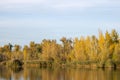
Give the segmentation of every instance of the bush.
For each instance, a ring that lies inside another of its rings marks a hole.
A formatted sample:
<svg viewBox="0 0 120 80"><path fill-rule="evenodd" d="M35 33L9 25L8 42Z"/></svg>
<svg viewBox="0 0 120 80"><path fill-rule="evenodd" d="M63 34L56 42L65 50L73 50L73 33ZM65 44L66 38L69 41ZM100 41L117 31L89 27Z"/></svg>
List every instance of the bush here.
<svg viewBox="0 0 120 80"><path fill-rule="evenodd" d="M14 59L11 63L11 67L22 67L23 63L23 62L17 59L15 61Z"/></svg>
<svg viewBox="0 0 120 80"><path fill-rule="evenodd" d="M110 59L108 59L105 63L105 67L112 68L116 68L116 64Z"/></svg>

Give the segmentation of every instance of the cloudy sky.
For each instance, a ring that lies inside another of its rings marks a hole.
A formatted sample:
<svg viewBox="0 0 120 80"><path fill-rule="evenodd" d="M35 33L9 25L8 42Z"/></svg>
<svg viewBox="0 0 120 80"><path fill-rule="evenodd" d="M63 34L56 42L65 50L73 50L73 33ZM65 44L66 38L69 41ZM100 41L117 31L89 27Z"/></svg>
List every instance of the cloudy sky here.
<svg viewBox="0 0 120 80"><path fill-rule="evenodd" d="M91 35L96 35L96 37L98 33L98 29L101 29L104 33L106 30L111 31L112 29L116 29L120 34L120 0L0 0L0 46L5 45L3 44L8 44L9 42L13 44L21 44L19 45L29 44L30 41L41 42L42 39L55 39L59 40L60 38L64 36L69 38L72 37L77 37Z"/></svg>

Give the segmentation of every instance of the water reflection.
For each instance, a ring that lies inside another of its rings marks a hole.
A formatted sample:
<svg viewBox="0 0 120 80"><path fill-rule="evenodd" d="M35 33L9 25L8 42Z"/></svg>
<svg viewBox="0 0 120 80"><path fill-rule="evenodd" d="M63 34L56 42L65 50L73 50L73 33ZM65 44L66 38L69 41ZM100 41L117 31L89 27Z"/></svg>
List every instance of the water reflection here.
<svg viewBox="0 0 120 80"><path fill-rule="evenodd" d="M76 69L66 68L62 69L58 68L54 69L46 69L34 68L24 67L24 69L20 70L18 68L18 71L15 70L2 67L0 67L0 80L119 80L120 78L119 73L120 75L120 70L116 70L106 69L105 70L99 69Z"/></svg>
<svg viewBox="0 0 120 80"><path fill-rule="evenodd" d="M18 67L16 68L10 68L14 73L18 73L24 69L22 67Z"/></svg>

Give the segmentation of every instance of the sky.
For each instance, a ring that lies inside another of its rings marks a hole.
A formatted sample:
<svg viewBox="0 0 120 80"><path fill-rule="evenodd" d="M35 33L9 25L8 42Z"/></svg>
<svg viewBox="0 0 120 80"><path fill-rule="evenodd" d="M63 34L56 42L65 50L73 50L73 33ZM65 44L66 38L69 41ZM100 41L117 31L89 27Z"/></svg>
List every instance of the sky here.
<svg viewBox="0 0 120 80"><path fill-rule="evenodd" d="M72 38L76 37L80 38L80 36L95 35L97 36L98 35L98 31L99 29L103 31L103 34L106 30L111 31L112 29L116 29L119 34L120 32L120 0L0 0L0 46L2 46L9 43L23 45L27 44L28 45L30 41L36 41L34 42L39 43L44 39L56 39L57 41L64 36L68 38Z"/></svg>

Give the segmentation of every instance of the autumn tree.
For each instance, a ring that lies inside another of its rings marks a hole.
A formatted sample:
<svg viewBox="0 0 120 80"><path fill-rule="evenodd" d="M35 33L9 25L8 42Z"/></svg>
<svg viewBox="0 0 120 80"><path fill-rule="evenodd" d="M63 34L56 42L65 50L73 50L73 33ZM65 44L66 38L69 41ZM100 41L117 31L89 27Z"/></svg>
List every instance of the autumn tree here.
<svg viewBox="0 0 120 80"><path fill-rule="evenodd" d="M60 40L62 43L62 49L61 60L64 62L68 61L66 60L69 59L68 55L70 54L73 48L72 44L72 40L70 39L68 39L64 37L63 36Z"/></svg>
<svg viewBox="0 0 120 80"><path fill-rule="evenodd" d="M116 44L115 47L115 48L112 59L114 62L118 64L119 62L120 64L120 44Z"/></svg>
<svg viewBox="0 0 120 80"><path fill-rule="evenodd" d="M88 53L87 55L85 48L86 50L86 46L84 37L81 37L80 40L77 38L74 40L74 44L73 45L76 59L78 60L76 61L84 61L88 60Z"/></svg>
<svg viewBox="0 0 120 80"><path fill-rule="evenodd" d="M23 49L23 53L24 61L28 60L28 59L29 55L28 57L29 51L29 49L27 45L25 45Z"/></svg>
<svg viewBox="0 0 120 80"><path fill-rule="evenodd" d="M12 59L16 59L23 60L23 55L21 50L21 46L16 44L15 44L12 54Z"/></svg>
<svg viewBox="0 0 120 80"><path fill-rule="evenodd" d="M11 58L11 51L9 47L9 45L4 45L3 48L4 52L3 52L7 59L8 60L12 59Z"/></svg>
<svg viewBox="0 0 120 80"><path fill-rule="evenodd" d="M55 40L48 40L44 39L41 44L42 46L42 55L43 59L48 60L58 60L58 59L60 56L60 52L61 48L60 50L61 46L55 42L57 41Z"/></svg>
<svg viewBox="0 0 120 80"><path fill-rule="evenodd" d="M16 59L27 61L28 60L38 60L53 61L58 63L77 62L84 62L95 63L93 62L104 65L108 62L115 63L117 64L120 63L120 42L119 35L115 29L114 29L110 32L106 31L104 35L101 30L100 32L99 30L99 34L97 38L95 35L85 37L75 38L72 40L73 39L68 39L65 37L63 37L59 40L63 43L57 43L57 41L55 40L44 39L41 43L36 43L33 41L30 42L29 45L25 45L22 49L20 45L15 44L14 46L10 44L6 45L0 47L0 61ZM13 50L12 48L13 46Z"/></svg>

